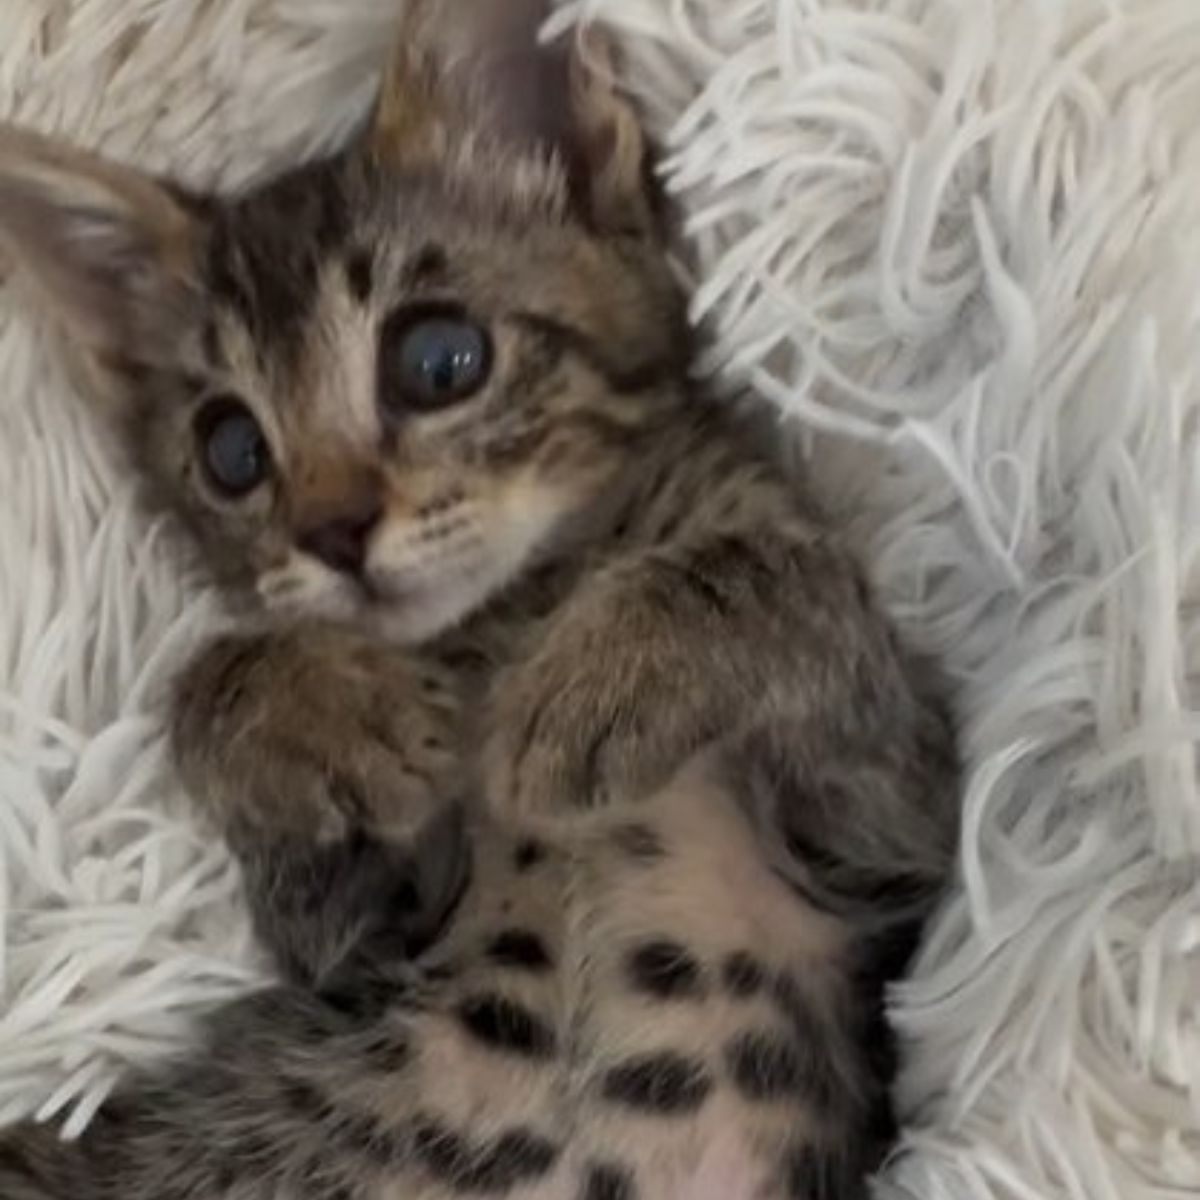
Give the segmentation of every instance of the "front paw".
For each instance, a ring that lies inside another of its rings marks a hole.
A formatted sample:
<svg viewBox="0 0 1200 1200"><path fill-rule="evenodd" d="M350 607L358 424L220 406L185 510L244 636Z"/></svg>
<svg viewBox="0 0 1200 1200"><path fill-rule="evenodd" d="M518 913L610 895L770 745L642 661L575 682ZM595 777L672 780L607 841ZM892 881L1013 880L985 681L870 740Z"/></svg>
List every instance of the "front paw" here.
<svg viewBox="0 0 1200 1200"><path fill-rule="evenodd" d="M452 678L433 664L341 631L318 628L223 640L210 647L181 680L173 730L174 747L188 791L240 859L259 934L289 975L311 982L325 977L366 941L390 934L399 950L420 945L436 932L457 888L465 850L459 808L463 784L457 744L458 706Z"/></svg>
<svg viewBox="0 0 1200 1200"><path fill-rule="evenodd" d="M456 792L458 703L451 676L435 664L339 630L317 627L253 636L224 638L212 643L179 680L172 732L173 749L194 802L231 840L263 834L297 836L318 843L341 839L354 829L366 827L385 836L405 836L424 826L447 795Z"/></svg>

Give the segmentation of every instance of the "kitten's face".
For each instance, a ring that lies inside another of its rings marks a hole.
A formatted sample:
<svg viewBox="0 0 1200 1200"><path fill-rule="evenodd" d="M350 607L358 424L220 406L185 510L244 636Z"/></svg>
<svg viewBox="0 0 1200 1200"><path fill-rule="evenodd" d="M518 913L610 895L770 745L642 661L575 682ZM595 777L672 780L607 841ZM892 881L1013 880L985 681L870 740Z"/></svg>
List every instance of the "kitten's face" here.
<svg viewBox="0 0 1200 1200"><path fill-rule="evenodd" d="M636 118L611 88L611 77L538 44L545 0L482 6L471 0L409 0L375 119L362 141L331 162L296 173L235 202L191 201L135 172L20 131L0 127L0 238L56 303L158 502L182 515L223 580L286 614L353 619L402 640L423 640L461 619L529 568L587 536L618 498L645 434L679 401L683 322L645 190L645 153Z"/></svg>
<svg viewBox="0 0 1200 1200"><path fill-rule="evenodd" d="M516 201L497 192L495 176L447 178L380 170L355 157L297 176L212 216L191 333L178 344L178 358L135 382L137 459L199 538L225 579L251 589L268 607L285 612L372 621L394 638L422 639L466 615L531 564L552 556L603 518L644 434L677 399L681 348L676 296L660 252L644 238L595 235L545 196Z"/></svg>

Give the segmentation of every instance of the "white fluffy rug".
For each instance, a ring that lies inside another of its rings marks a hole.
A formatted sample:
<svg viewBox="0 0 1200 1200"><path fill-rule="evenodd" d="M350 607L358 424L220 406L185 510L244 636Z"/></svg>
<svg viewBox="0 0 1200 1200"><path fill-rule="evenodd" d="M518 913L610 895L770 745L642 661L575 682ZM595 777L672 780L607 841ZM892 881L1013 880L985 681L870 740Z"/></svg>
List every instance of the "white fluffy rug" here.
<svg viewBox="0 0 1200 1200"><path fill-rule="evenodd" d="M1197 783L1200 665L1200 2L1196 0L595 0L582 6L627 31L631 80L667 145L697 278L695 313L716 335L710 367L748 380L796 419L806 469L853 528L896 613L955 676L968 760L961 881L895 1011L912 1044L902 1089L910 1147L880 1182L886 1198L1161 1200L1200 1192L1200 795ZM153 1056L187 1034L189 1016L256 977L227 859L192 833L164 762L153 697L171 662L204 627L207 606L174 579L162 532L143 528L78 412L35 320L0 291L0 1122L32 1111L85 1123L126 1061ZM0 113L205 182L241 180L335 142L366 107L395 0L0 0Z"/></svg>

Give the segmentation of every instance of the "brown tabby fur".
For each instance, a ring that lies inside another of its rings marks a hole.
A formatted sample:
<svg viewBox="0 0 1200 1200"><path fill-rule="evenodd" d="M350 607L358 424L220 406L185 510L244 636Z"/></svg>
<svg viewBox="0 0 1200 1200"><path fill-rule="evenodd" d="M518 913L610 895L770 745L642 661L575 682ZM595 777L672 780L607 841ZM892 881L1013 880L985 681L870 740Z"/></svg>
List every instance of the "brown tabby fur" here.
<svg viewBox="0 0 1200 1200"><path fill-rule="evenodd" d="M0 1195L6 1200L424 1200L476 1195L546 1200L840 1200L860 1196L886 1142L890 1054L880 1001L948 871L954 841L953 754L947 726L877 611L854 563L734 415L690 386L683 305L669 274L636 120L596 70L533 41L542 4L413 0L373 126L359 145L236 199L198 198L29 134L0 129L0 235L64 319L89 383L159 505L178 514L233 597L253 601L245 632L216 642L182 677L173 728L180 766L199 808L244 864L248 900L285 981L214 1014L194 1056L130 1080L76 1146L27 1126L0 1137ZM494 373L483 393L441 414L396 416L377 386L378 343L390 313L433 298L462 305L495 339ZM193 417L213 395L239 395L263 425L277 465L272 482L238 503L218 497L198 469ZM331 569L301 547L306 533L369 513L375 521L362 577Z"/></svg>

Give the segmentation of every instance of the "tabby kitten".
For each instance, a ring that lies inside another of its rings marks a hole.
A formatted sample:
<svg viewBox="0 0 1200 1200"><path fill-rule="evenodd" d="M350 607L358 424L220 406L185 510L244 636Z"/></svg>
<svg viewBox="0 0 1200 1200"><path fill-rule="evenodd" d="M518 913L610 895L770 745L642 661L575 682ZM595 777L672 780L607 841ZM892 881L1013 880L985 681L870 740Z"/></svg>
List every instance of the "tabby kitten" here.
<svg viewBox="0 0 1200 1200"><path fill-rule="evenodd" d="M0 1137L0 1195L6 1200L409 1200L495 1195L547 1200L831 1200L859 1196L887 1141L888 1046L880 999L947 873L954 841L952 740L845 552L733 416L689 385L684 309L668 268L643 137L596 41L588 54L538 44L543 3L412 0L371 128L345 152L236 198L200 197L24 131L0 130L0 236L64 321L88 388L146 483L150 504L177 514L231 597L246 602L246 629L210 645L181 678L172 726L179 765L199 809L239 856L258 929L284 981L216 1013L193 1056L130 1080L76 1145L27 1125Z"/></svg>

